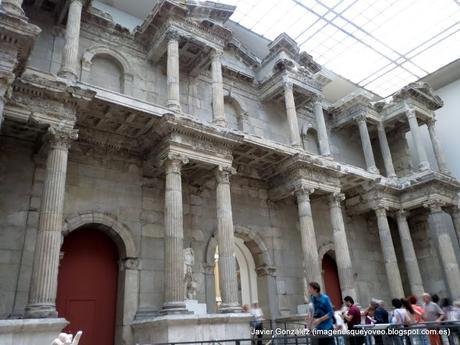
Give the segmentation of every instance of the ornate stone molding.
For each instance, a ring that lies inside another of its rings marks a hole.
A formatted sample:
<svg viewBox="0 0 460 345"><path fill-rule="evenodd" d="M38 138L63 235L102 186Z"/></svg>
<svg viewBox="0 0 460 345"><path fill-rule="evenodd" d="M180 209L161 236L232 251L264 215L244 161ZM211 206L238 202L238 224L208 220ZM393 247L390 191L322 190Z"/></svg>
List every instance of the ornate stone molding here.
<svg viewBox="0 0 460 345"><path fill-rule="evenodd" d="M139 258L131 258L130 257L123 259L121 262L121 268L124 270L140 270L141 268L141 262Z"/></svg>
<svg viewBox="0 0 460 345"><path fill-rule="evenodd" d="M342 202L345 200L345 194L340 192L337 192L329 194L328 198L331 205L337 206L340 207Z"/></svg>
<svg viewBox="0 0 460 345"><path fill-rule="evenodd" d="M297 198L303 200L310 200L310 195L314 193L315 189L308 186L304 184L302 184L294 190L294 193Z"/></svg>
<svg viewBox="0 0 460 345"><path fill-rule="evenodd" d="M429 209L431 213L438 213L443 212L442 207L446 206L446 204L443 200L437 199L431 199L423 203L423 205L424 207Z"/></svg>
<svg viewBox="0 0 460 345"><path fill-rule="evenodd" d="M267 276L276 277L276 267L272 266L269 266L264 264L264 265L257 266L255 270L258 277Z"/></svg>

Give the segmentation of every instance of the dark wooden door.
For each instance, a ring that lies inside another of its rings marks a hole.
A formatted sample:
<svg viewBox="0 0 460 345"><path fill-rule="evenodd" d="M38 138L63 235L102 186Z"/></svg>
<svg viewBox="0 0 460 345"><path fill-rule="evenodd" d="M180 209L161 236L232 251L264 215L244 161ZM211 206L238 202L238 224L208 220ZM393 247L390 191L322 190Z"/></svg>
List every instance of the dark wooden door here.
<svg viewBox="0 0 460 345"><path fill-rule="evenodd" d="M339 279L337 266L335 261L330 255L326 254L323 258L322 263L322 269L324 273L324 278L325 290L330 298L332 303L335 308L340 308L342 304L342 297Z"/></svg>
<svg viewBox="0 0 460 345"><path fill-rule="evenodd" d="M90 229L72 231L65 239L62 248L64 255L61 261L59 271L57 301L56 301L59 317L65 317L70 323L64 331L74 334L81 329L83 333L79 345L114 345L114 340L118 271L118 251L111 239L101 231Z"/></svg>

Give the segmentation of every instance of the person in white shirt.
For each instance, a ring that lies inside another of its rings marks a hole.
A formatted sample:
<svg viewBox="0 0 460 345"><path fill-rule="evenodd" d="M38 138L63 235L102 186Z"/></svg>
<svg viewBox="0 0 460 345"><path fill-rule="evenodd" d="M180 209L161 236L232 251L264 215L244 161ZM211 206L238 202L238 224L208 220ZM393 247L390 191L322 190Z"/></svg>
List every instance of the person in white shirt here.
<svg viewBox="0 0 460 345"><path fill-rule="evenodd" d="M258 338L258 345L262 345L262 334L264 317L262 309L259 306L257 301L254 301L251 306L249 313L254 317L254 321L252 321L252 326L253 326Z"/></svg>

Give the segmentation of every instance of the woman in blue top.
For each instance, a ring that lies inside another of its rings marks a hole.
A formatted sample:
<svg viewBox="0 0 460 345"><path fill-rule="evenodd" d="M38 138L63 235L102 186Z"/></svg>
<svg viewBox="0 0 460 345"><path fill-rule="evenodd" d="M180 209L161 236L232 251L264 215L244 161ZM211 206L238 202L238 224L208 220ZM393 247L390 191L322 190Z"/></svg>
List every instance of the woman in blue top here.
<svg viewBox="0 0 460 345"><path fill-rule="evenodd" d="M328 296L320 293L320 285L316 282L309 282L309 292L311 296L311 301L313 304L314 309L314 313L312 323L313 327L318 330L333 330L333 310L331 302ZM334 345L334 338L331 336L327 336L318 339L318 345Z"/></svg>

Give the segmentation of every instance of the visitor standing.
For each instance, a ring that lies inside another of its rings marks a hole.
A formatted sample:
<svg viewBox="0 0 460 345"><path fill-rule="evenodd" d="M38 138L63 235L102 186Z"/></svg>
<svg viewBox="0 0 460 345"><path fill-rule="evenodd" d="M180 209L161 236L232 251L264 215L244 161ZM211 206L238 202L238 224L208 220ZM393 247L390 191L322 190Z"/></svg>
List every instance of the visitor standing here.
<svg viewBox="0 0 460 345"><path fill-rule="evenodd" d="M317 330L324 331L333 331L333 311L331 302L329 297L325 294L321 293L320 285L316 282L310 282L308 287L311 297L311 301L313 304L314 313L311 321L311 325ZM334 338L331 336L324 336L319 338L318 339L318 345L334 345Z"/></svg>
<svg viewBox="0 0 460 345"><path fill-rule="evenodd" d="M344 299L344 302L348 309L345 315L344 313L344 318L347 324L349 330L356 329L357 325L361 324L361 313L359 307L355 305L354 299L350 296L346 296ZM360 336L352 336L350 340L351 345L362 345L364 342L364 337Z"/></svg>
<svg viewBox="0 0 460 345"><path fill-rule="evenodd" d="M423 318L428 322L440 322L444 319L445 315L443 311L438 304L433 301L431 296L427 293L422 294L423 302L423 307L425 311ZM429 334L429 338L431 345L441 345L441 339L439 334ZM432 295L438 300L437 295Z"/></svg>

